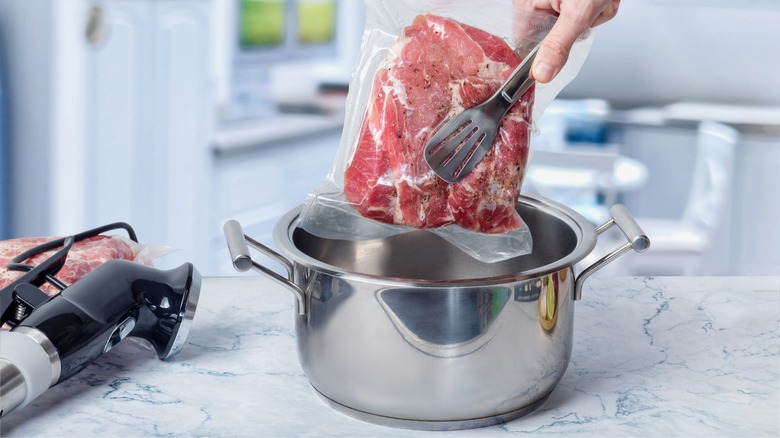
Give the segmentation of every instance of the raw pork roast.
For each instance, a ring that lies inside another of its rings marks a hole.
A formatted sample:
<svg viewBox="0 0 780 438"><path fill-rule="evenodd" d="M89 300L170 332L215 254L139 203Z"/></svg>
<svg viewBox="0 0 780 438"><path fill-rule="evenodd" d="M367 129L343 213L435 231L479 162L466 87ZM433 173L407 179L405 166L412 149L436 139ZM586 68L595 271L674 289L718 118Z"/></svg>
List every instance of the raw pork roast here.
<svg viewBox="0 0 780 438"><path fill-rule="evenodd" d="M74 243L69 252L64 265L56 277L68 285L72 284L102 264L113 259L122 259L133 260L135 256L134 252L126 242L116 237L98 235ZM43 243L57 239L50 237L44 238L22 238L0 241L0 289L22 276L25 272L6 269L6 265L12 258L25 251ZM50 257L61 248L54 249L34 256L24 262L25 264L36 265ZM47 282L40 288L50 296L56 295L60 291Z"/></svg>
<svg viewBox="0 0 780 438"><path fill-rule="evenodd" d="M435 175L424 160L423 147L439 126L454 115L489 98L520 62L520 58L505 41L482 30L434 15L420 15L406 28L376 73L370 98L353 156L344 176L345 196L358 212L365 217L392 224L402 224L417 228L433 228L455 223L466 229L487 233L501 233L517 229L523 224L515 209L528 155L528 137L534 88L530 89L509 112L503 121L495 145L473 172L457 184L448 184Z"/></svg>

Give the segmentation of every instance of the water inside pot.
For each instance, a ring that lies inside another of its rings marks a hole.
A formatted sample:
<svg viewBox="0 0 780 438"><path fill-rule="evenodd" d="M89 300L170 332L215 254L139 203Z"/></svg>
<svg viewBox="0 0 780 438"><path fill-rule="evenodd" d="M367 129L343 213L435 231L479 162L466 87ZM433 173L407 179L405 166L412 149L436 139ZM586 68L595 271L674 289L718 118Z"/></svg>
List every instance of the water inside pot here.
<svg viewBox="0 0 780 438"><path fill-rule="evenodd" d="M530 254L495 263L483 263L473 258L435 234L421 230L379 239L359 241L326 239L311 234L297 227L292 234L292 242L298 250L319 261L346 271L384 277L407 279L442 281L479 279L519 274L538 269L560 261L575 251L583 235L576 222L540 203L535 202L520 202L516 209L528 225L533 239L533 250ZM582 257L591 251L589 247Z"/></svg>

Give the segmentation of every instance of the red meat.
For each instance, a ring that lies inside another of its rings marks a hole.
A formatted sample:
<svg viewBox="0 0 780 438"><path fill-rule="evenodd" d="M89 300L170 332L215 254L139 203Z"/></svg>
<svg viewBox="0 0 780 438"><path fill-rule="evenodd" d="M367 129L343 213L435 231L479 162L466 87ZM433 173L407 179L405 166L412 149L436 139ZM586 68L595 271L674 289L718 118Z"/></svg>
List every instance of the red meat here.
<svg viewBox="0 0 780 438"><path fill-rule="evenodd" d="M66 262L56 277L68 285L72 284L105 262L114 259L122 259L133 260L135 255L130 246L123 240L111 236L98 235L74 243L69 252ZM0 242L0 289L22 276L24 272L6 269L6 265L12 258L29 249L56 238L48 237L44 238L23 238L8 240ZM61 248L56 249L36 255L23 262L34 266L48 258ZM45 292L50 296L55 295L60 291L46 282L41 288Z"/></svg>
<svg viewBox="0 0 780 438"><path fill-rule="evenodd" d="M454 223L471 230L487 233L500 233L518 229L522 222L514 207L517 201L527 159L529 122L534 90L530 89L509 112L503 121L495 145L472 173L457 184L448 184L433 173L423 158L423 148L438 126L454 115L489 98L522 60L505 41L484 31L438 16L421 14L406 28L375 75L372 92L354 154L344 174L344 190L347 200L365 217L392 224L402 224L417 228L434 228Z"/></svg>

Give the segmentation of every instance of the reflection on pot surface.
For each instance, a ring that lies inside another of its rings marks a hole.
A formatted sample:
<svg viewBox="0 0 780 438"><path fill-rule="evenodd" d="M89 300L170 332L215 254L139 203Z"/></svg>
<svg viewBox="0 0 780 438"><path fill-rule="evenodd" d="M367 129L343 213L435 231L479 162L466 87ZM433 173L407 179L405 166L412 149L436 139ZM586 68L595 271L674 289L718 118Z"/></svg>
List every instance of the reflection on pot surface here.
<svg viewBox="0 0 780 438"><path fill-rule="evenodd" d="M540 324L539 303L543 288L541 276L494 285L457 287L392 284L382 284L375 279L339 276L308 270L306 295L308 314L296 317L296 334L301 365L314 388L335 408L359 415L349 409L412 422L452 422L458 429L481 417L512 418L532 409L550 393L567 368L572 346L573 316L573 283L568 283L569 289L559 289L553 328ZM444 424L437 423L437 428L450 428Z"/></svg>
<svg viewBox="0 0 780 438"><path fill-rule="evenodd" d="M511 294L510 289L503 287L455 289L396 289L382 290L377 293L377 298L393 324L408 343L424 353L439 357L456 357L471 353L492 339L501 323L499 319L505 314L503 310Z"/></svg>
<svg viewBox="0 0 780 438"><path fill-rule="evenodd" d="M567 274L568 270L564 269L544 276L540 280L541 284L538 300L539 316L542 327L547 330L551 330L554 327L558 312L558 308L560 305L560 299L561 291L570 288L571 276Z"/></svg>
<svg viewBox="0 0 780 438"><path fill-rule="evenodd" d="M458 357L473 353L491 340L502 325L505 314L504 309L511 297L518 302L537 302L540 324L547 331L553 330L556 321L561 298L572 285L567 268L542 276L538 281L524 282L511 289L506 287L435 289L412 288L386 289L377 292L377 299L398 332L413 347L427 354L437 357Z"/></svg>

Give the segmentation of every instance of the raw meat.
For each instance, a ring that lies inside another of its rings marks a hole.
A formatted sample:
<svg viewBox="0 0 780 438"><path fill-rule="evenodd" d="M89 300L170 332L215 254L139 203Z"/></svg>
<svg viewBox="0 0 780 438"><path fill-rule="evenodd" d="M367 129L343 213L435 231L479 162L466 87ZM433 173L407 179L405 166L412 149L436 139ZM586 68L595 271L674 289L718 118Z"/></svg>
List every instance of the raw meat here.
<svg viewBox="0 0 780 438"><path fill-rule="evenodd" d="M485 233L500 233L518 229L523 223L515 209L528 155L528 132L534 89L530 89L509 112L502 123L495 145L472 173L457 184L448 184L432 172L423 157L423 147L443 122L461 111L484 101L496 91L521 60L505 41L484 31L438 16L421 14L406 28L376 73L371 95L352 159L344 174L344 191L346 198L362 216L384 222L420 228L433 228L455 223L467 229Z"/></svg>
<svg viewBox="0 0 780 438"><path fill-rule="evenodd" d="M69 252L65 264L56 276L60 280L69 286L105 262L114 259L122 259L133 260L135 255L130 246L123 240L115 237L98 235L74 243ZM6 265L12 258L29 249L56 238L46 237L48 238L23 238L8 240L0 242L0 289L22 276L24 272L6 269ZM25 264L36 265L49 257L62 248L58 248L32 257L24 262ZM56 295L60 291L47 282L40 288L50 296Z"/></svg>

